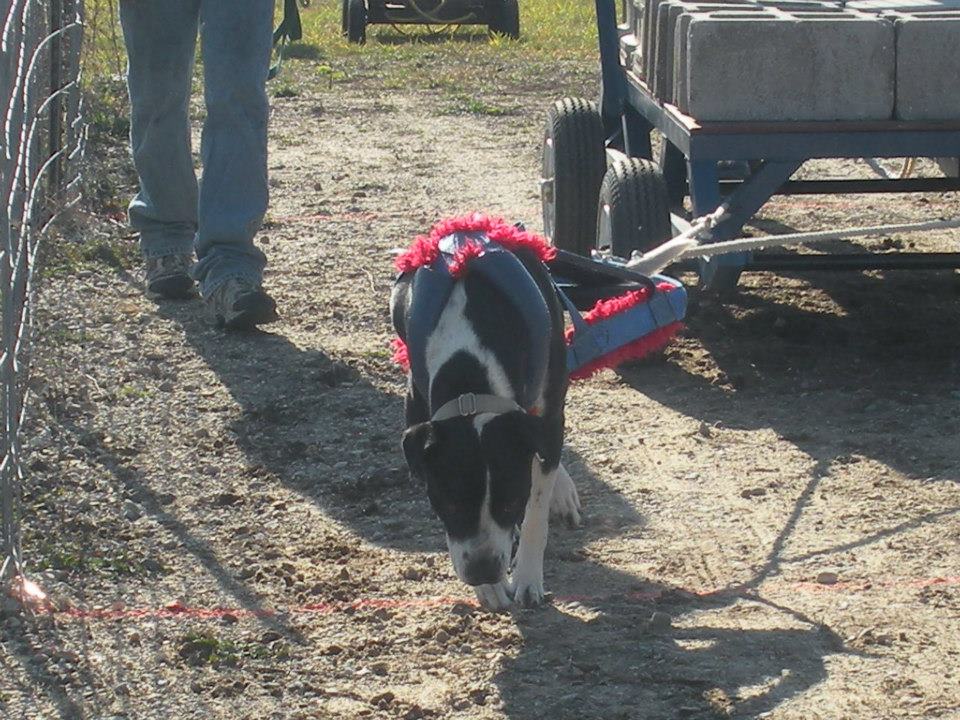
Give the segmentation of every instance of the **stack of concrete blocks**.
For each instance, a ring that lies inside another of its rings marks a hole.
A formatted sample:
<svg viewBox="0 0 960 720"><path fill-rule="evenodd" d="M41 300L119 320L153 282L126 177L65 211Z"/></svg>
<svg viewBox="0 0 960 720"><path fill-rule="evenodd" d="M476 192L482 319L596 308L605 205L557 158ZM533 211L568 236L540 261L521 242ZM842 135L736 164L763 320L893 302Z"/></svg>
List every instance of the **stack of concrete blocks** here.
<svg viewBox="0 0 960 720"><path fill-rule="evenodd" d="M645 0L642 14L639 17L640 26L638 30L640 55L637 60L652 90L656 84L655 76L659 73L663 78L671 72L665 64L672 55L670 51L673 41L672 25L670 21L671 13L675 21L680 5L679 0ZM756 3L752 0L703 0L699 2L691 0L691 4L718 9L731 8L756 9Z"/></svg>
<svg viewBox="0 0 960 720"><path fill-rule="evenodd" d="M628 0L632 7L621 40L630 67L658 98L701 121L793 121L960 120L960 0L855 0L844 5L830 0Z"/></svg>
<svg viewBox="0 0 960 720"><path fill-rule="evenodd" d="M895 118L904 121L939 121L960 120L960 10L937 12L889 12L881 16L894 21L896 38L896 97Z"/></svg>
<svg viewBox="0 0 960 720"><path fill-rule="evenodd" d="M675 44L681 36L677 32L681 17L698 13L724 13L724 16L736 16L752 19L764 15L764 9L749 0L706 0L702 1L674 0L662 0L656 7L655 21L651 19L648 67L652 69L647 79L655 95L671 102L675 101L674 93L675 71L679 72L680 68L676 60L677 55L686 56Z"/></svg>
<svg viewBox="0 0 960 720"><path fill-rule="evenodd" d="M686 34L674 41L680 45L678 57L686 57L673 88L674 101L682 111L702 121L855 121L887 119L893 115L895 92L894 26L887 20L841 8L819 8L815 10L786 10L771 4L755 17L744 17L743 13L695 12L679 27Z"/></svg>
<svg viewBox="0 0 960 720"><path fill-rule="evenodd" d="M643 43L641 34L643 25L643 16L646 0L626 0L626 17L627 33L621 35L621 48L625 54L627 67L640 75L643 71L641 58Z"/></svg>

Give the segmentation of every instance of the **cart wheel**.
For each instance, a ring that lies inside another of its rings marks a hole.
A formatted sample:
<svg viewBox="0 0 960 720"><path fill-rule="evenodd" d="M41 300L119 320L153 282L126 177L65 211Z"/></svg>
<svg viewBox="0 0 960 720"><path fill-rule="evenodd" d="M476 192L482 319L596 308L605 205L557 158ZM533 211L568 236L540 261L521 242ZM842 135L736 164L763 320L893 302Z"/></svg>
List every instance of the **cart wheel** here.
<svg viewBox="0 0 960 720"><path fill-rule="evenodd" d="M512 39L518 39L520 35L520 24L518 0L493 0L490 19L488 25L490 32L508 37Z"/></svg>
<svg viewBox="0 0 960 720"><path fill-rule="evenodd" d="M346 33L350 42L360 44L364 44L366 40L367 12L367 8L364 0L343 0L346 6Z"/></svg>
<svg viewBox="0 0 960 720"><path fill-rule="evenodd" d="M605 135L597 104L580 98L565 98L555 102L548 112L542 149L541 193L544 233L557 248L587 256L595 245L596 207L601 182L606 168Z"/></svg>
<svg viewBox="0 0 960 720"><path fill-rule="evenodd" d="M610 248L613 255L628 259L634 251L644 252L658 246L670 239L672 234L667 185L656 163L645 159L630 158L623 160L618 160L611 165L604 176L600 190L597 217L597 248Z"/></svg>

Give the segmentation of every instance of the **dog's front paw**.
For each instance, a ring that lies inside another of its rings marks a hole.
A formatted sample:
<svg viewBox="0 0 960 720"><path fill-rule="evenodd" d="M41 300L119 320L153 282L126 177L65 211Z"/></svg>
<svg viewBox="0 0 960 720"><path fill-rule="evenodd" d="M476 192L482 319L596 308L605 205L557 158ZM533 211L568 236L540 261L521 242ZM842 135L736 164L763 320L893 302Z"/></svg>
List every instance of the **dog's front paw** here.
<svg viewBox="0 0 960 720"><path fill-rule="evenodd" d="M514 601L520 606L529 608L538 606L543 603L545 596L542 574L538 574L530 573L529 576L518 570L514 577Z"/></svg>
<svg viewBox="0 0 960 720"><path fill-rule="evenodd" d="M475 586L474 588L477 599L483 608L496 612L501 612L507 610L512 605L511 589L506 580L499 583Z"/></svg>
<svg viewBox="0 0 960 720"><path fill-rule="evenodd" d="M578 527L581 522L580 510L581 505L578 493L572 479L561 464L554 484L550 507L550 515L552 519L562 519L569 527Z"/></svg>

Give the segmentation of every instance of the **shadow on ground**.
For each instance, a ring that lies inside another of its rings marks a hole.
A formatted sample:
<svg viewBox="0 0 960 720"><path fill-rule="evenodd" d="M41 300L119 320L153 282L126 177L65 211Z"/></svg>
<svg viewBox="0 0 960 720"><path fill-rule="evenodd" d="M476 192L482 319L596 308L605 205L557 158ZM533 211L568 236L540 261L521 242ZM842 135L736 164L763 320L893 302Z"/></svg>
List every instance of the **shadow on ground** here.
<svg viewBox="0 0 960 720"><path fill-rule="evenodd" d="M720 596L698 599L676 590L642 584L603 567L587 564L559 585L568 592L577 588L649 593L657 599L642 608L612 601L592 603L594 612L585 620L555 608L518 617L525 636L524 650L499 677L511 718L603 718L756 716L826 679L825 655L850 651L833 631L786 607L777 607L755 594L757 586L787 563L864 546L960 512L958 506L927 513L839 545L825 547L800 556L783 556L783 550L832 462L871 458L912 477L957 482L960 446L941 442L937 453L928 453L930 437L955 437L960 430L960 402L946 401L960 390L960 312L957 277L951 273L890 273L807 274L790 279L778 290L746 288L722 302L696 298L687 334L701 340L718 372L713 376L692 369L684 345L671 351L674 362L652 362L623 369L623 381L662 404L706 424L743 429L772 428L818 463L754 578ZM721 607L738 614L764 609L778 614L772 629L735 629L709 619ZM801 307L794 305L797 281L819 288L824 297L820 305ZM536 690L536 677L550 672L569 690L561 697L545 697ZM666 612L681 626L659 633L646 622L653 610Z"/></svg>
<svg viewBox="0 0 960 720"><path fill-rule="evenodd" d="M669 351L673 361L623 369L624 382L666 406L706 423L744 429L771 428L824 466L840 456L856 455L873 459L913 477L955 476L960 463L960 445L940 442L937 452L929 453L929 438L956 436L960 425L960 278L951 273L889 272L885 274L848 272L810 274L777 280L761 287L744 287L722 302L706 297L694 298L687 333L701 343L706 352L702 357L686 342ZM814 304L796 305L799 282L820 289Z"/></svg>
<svg viewBox="0 0 960 720"><path fill-rule="evenodd" d="M782 630L734 630L687 623L683 628L651 628L647 622L657 609L677 619L740 601L734 596L703 599L617 571L591 559L590 544L642 528L643 521L636 509L589 470L578 456L568 451L564 457L588 508L583 529L554 529L547 559L548 588L562 598L580 597L584 615L568 612L565 604L514 614L525 640L519 656L508 661L496 679L510 718L634 717L636 707L684 708L685 717L713 717L741 686L763 685L756 696L740 705L752 713L770 709L786 698L821 681L825 674L823 657L842 645L831 631L786 613ZM388 381L400 386L400 379L389 365L372 363L360 371L318 350L303 350L286 338L266 333L226 336L207 327L185 308L171 304L160 311L181 324L186 339L214 371L244 411L230 430L248 458L317 504L324 513L371 543L402 552L444 552L443 537L421 489L409 481L398 446L402 417L402 399L375 386ZM569 688L564 694L545 696L536 682L547 672L553 685Z"/></svg>

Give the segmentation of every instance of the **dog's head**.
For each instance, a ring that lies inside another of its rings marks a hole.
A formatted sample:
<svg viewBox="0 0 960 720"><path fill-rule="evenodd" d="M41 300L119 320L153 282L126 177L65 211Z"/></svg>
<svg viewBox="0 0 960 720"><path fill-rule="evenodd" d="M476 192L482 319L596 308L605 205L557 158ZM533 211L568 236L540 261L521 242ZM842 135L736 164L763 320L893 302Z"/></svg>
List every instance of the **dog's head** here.
<svg viewBox="0 0 960 720"><path fill-rule="evenodd" d="M450 555L457 574L468 585L494 584L503 579L508 571L512 549L514 528L521 522L530 494L533 462L538 462L536 442L538 418L519 411L495 415L489 414L422 423L408 429L403 438L403 449L412 474L425 483L431 505L445 527Z"/></svg>

